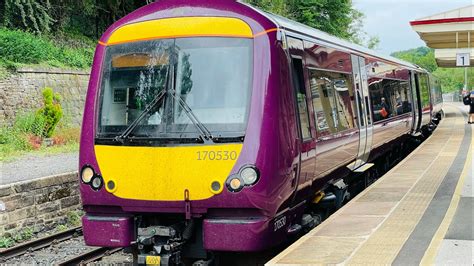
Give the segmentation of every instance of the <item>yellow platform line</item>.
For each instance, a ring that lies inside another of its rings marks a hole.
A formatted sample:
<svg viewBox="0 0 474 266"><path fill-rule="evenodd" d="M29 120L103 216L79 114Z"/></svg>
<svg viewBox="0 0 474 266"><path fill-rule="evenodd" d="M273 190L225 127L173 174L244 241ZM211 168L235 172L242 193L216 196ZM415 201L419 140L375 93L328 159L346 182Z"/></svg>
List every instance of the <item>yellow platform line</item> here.
<svg viewBox="0 0 474 266"><path fill-rule="evenodd" d="M472 169L473 164L472 151L473 149L474 135L472 131L471 136L471 143L469 151L467 156L465 165L462 173L455 190L452 200L444 218L433 238L428 248L425 253L420 265L433 265L435 261L437 255L442 242L455 215L461 196L462 191L468 171Z"/></svg>

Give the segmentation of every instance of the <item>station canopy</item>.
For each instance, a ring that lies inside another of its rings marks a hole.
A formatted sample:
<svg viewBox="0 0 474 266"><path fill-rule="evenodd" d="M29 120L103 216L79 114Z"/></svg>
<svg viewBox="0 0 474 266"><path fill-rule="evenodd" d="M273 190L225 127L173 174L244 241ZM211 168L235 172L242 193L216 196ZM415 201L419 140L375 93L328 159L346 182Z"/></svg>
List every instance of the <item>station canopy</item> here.
<svg viewBox="0 0 474 266"><path fill-rule="evenodd" d="M470 53L470 65L474 67L474 4L466 7L461 8L430 16L415 20L410 22L412 27L426 43L428 47L435 49L435 55L437 63L440 67L456 67L457 54L462 53Z"/></svg>

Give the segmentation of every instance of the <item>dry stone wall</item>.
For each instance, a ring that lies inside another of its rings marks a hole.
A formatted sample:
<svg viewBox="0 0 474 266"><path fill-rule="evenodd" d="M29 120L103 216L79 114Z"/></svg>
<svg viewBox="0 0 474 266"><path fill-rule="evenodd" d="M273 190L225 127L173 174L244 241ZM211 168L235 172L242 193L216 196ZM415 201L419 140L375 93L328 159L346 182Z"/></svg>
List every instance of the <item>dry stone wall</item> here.
<svg viewBox="0 0 474 266"><path fill-rule="evenodd" d="M45 227L53 227L57 224L64 222L68 213L79 210L81 205L77 172L47 177L8 185L0 186L0 236L10 233L20 231L25 228L33 228L37 231L41 230Z"/></svg>
<svg viewBox="0 0 474 266"><path fill-rule="evenodd" d="M85 98L89 80L89 72L85 71L80 71L56 69L22 68L0 79L0 126L11 124L14 122L17 115L30 110L35 110L42 106L42 97L41 92L44 87L52 87L55 92L59 92L63 99L62 103L65 117L71 125L80 125L83 112Z"/></svg>

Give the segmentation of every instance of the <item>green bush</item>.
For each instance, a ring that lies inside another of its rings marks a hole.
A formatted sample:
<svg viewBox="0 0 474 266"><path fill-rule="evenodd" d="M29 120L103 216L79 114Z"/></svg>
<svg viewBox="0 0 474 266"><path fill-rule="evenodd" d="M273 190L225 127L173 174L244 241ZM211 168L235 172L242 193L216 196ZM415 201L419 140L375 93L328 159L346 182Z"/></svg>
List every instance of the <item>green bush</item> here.
<svg viewBox="0 0 474 266"><path fill-rule="evenodd" d="M61 97L58 93L54 93L53 88L45 87L42 92L43 96L44 105L36 114L36 118L37 124L44 123L42 134L43 136L48 138L52 137L53 133L63 114L62 108L60 103L61 101Z"/></svg>
<svg viewBox="0 0 474 266"><path fill-rule="evenodd" d="M21 31L15 30L0 29L0 57L7 60L17 63L31 63L36 64L45 61L47 61L53 57L53 51L55 47L49 42L32 34L29 34Z"/></svg>
<svg viewBox="0 0 474 266"><path fill-rule="evenodd" d="M24 113L17 115L15 122L12 127L6 127L0 129L0 144L8 144L8 149L21 150L31 150L31 146L29 141L28 134L32 134L32 129L35 128L35 113ZM3 147L3 149L7 149L7 147Z"/></svg>
<svg viewBox="0 0 474 266"><path fill-rule="evenodd" d="M29 64L44 64L59 67L69 67L83 69L89 68L92 63L94 48L93 42L81 41L77 43L61 40L61 38L68 39L70 35L46 36L42 36L31 33L18 30L11 30L4 28L0 28L0 61L4 61L0 65Z"/></svg>
<svg viewBox="0 0 474 266"><path fill-rule="evenodd" d="M15 241L10 237L0 237L0 248L8 248L14 245Z"/></svg>

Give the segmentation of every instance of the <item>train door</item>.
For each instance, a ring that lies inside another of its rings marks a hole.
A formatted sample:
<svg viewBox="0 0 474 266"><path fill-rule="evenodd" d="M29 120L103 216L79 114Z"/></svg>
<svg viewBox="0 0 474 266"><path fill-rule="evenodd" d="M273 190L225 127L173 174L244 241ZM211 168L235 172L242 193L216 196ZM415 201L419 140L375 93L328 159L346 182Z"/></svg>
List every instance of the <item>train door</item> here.
<svg viewBox="0 0 474 266"><path fill-rule="evenodd" d="M298 133L297 145L299 150L299 161L298 165L295 169L296 173L296 180L294 180L295 193L294 196L294 203L298 203L296 192L305 185L307 181L311 181L314 174L314 153L311 152L313 139L312 135L310 115L310 110L308 104L307 89L305 81L304 60L304 50L303 41L299 39L289 37L287 38L291 61L290 64L294 94L296 99L296 117Z"/></svg>
<svg viewBox="0 0 474 266"><path fill-rule="evenodd" d="M420 128L422 114L421 113L421 106L419 92L420 91L419 80L418 74L415 72L411 72L411 89L413 108L413 117L412 130L412 134L417 134Z"/></svg>
<svg viewBox="0 0 474 266"><path fill-rule="evenodd" d="M371 167L374 164L367 164L372 146L373 126L372 113L371 108L368 85L365 58L355 55L351 55L352 66L355 92L355 99L357 111L357 118L359 129L359 145L357 157L355 161L347 166L350 170L357 172L363 172Z"/></svg>

